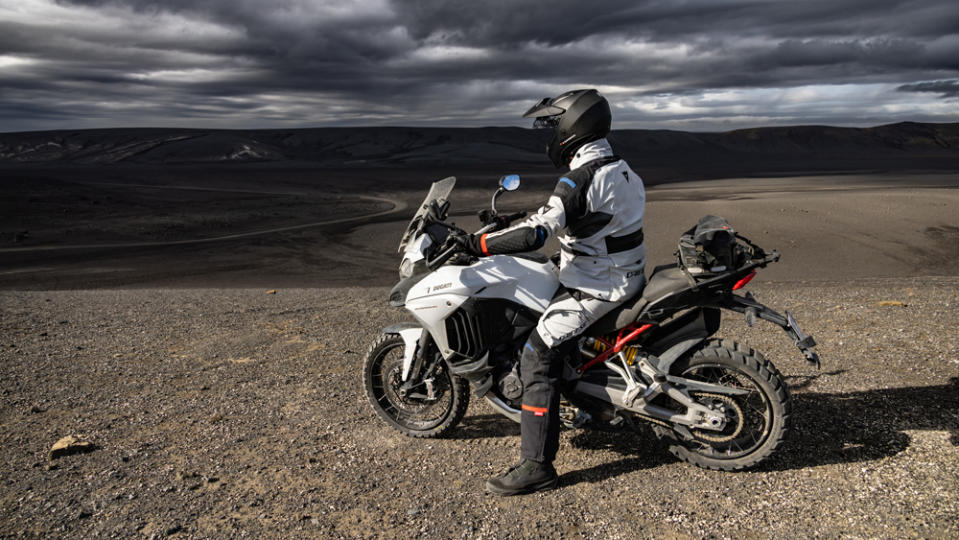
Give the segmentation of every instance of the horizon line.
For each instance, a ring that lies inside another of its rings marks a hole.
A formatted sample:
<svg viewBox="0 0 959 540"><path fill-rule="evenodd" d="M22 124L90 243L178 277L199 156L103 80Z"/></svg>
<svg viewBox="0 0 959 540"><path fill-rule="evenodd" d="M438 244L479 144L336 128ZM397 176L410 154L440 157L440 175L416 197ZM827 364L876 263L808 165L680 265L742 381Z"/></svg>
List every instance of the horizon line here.
<svg viewBox="0 0 959 540"><path fill-rule="evenodd" d="M381 125L331 126L250 128L168 127L155 126L79 128L67 128L9 131L0 130L0 135L37 134L42 133L138 130L208 131L232 132L255 131L290 131L335 130L409 129L464 130L505 129L518 129L526 131L539 131L533 128L520 126L494 125L486 126L394 125ZM687 130L663 128L629 128L613 129L610 133L635 131L693 133L714 134L763 129L818 128L851 129L871 129L906 124L931 125L955 125L959 122L928 122L902 120L894 122L877 124L864 127L827 124L808 124L762 125L725 130Z"/></svg>

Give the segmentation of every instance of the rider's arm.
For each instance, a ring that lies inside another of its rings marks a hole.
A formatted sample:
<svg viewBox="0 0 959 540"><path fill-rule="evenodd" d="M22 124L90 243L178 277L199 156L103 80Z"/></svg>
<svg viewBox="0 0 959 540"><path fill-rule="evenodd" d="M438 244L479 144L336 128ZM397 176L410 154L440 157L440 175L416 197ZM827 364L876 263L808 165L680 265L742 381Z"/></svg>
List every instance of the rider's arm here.
<svg viewBox="0 0 959 540"><path fill-rule="evenodd" d="M581 208L585 203L585 181L572 173L561 178L546 205L540 208L537 212L521 223L502 231L471 237L469 241L469 247L476 254L488 255L503 254L537 250L543 246L549 238L561 231L567 225L567 215L571 210L574 215L580 212Z"/></svg>

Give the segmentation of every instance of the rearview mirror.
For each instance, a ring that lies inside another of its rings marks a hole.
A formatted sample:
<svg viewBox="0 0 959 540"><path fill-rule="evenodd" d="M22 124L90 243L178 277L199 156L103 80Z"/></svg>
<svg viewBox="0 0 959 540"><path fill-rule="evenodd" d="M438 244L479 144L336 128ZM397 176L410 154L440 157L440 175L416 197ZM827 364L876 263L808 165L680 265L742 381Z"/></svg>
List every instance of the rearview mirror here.
<svg viewBox="0 0 959 540"><path fill-rule="evenodd" d="M500 187L506 191L513 191L519 188L520 184L520 176L516 174L511 174L502 177L499 183Z"/></svg>

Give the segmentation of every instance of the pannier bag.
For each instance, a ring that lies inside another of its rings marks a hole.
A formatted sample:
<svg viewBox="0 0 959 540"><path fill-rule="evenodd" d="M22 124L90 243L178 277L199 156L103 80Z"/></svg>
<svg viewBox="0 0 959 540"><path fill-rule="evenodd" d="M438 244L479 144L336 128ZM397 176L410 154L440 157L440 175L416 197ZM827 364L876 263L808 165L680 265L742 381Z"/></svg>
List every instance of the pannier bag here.
<svg viewBox="0 0 959 540"><path fill-rule="evenodd" d="M690 274L694 276L716 274L732 268L737 264L736 255L739 251L737 248L736 233L725 219L717 216L708 215L701 218L696 226L685 232L679 240L679 249L677 253L680 265Z"/></svg>

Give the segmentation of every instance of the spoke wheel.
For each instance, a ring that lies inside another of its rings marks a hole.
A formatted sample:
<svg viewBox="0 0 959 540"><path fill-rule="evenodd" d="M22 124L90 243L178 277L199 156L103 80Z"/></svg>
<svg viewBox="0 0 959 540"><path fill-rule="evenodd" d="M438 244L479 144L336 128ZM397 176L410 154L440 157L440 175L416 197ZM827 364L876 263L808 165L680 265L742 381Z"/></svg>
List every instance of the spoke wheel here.
<svg viewBox="0 0 959 540"><path fill-rule="evenodd" d="M440 436L454 427L464 416L468 405L469 389L466 381L451 375L444 360L439 363L430 376L415 386L404 388L402 377L404 342L399 335L384 335L374 343L368 352L364 366L364 384L368 398L377 414L392 427L409 436L429 438Z"/></svg>
<svg viewBox="0 0 959 540"><path fill-rule="evenodd" d="M675 363L670 373L686 378L746 390L745 394L732 396L709 393L692 393L700 403L725 415L725 426L719 431L692 429L693 440L681 440L674 437L676 443L670 447L670 452L684 460L705 468L727 470L739 470L754 466L772 454L782 443L788 433L791 416L791 402L784 380L776 368L758 352L732 341L709 341L707 345L687 358Z"/></svg>

